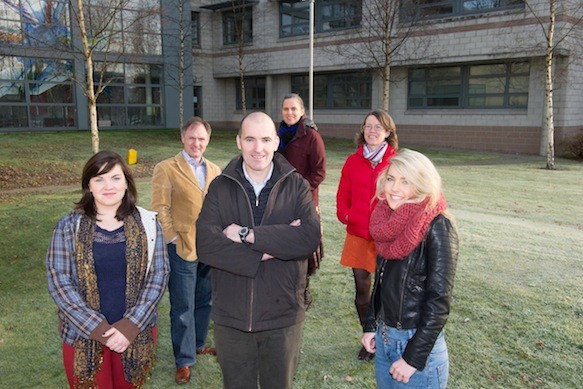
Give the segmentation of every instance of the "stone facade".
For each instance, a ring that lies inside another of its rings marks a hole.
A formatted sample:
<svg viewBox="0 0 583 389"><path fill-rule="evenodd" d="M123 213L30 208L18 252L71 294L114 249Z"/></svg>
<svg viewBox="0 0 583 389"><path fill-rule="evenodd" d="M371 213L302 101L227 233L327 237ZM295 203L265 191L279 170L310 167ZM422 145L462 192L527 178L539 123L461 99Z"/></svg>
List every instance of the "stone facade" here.
<svg viewBox="0 0 583 389"><path fill-rule="evenodd" d="M545 89L544 54L545 39L540 26L528 7L429 20L419 27L392 62L389 110L397 125L401 145L411 147L416 145L535 154L540 153ZM496 109L438 108L414 109L408 106L408 70L414 67L444 65L458 66L507 62L525 61L530 64L527 107L519 109L512 108ZM243 47L246 76L265 76L265 111L279 122L281 98L291 91L291 75L307 74L309 67L309 35L280 38L280 1L261 0L253 4L253 41ZM192 1L193 10L200 13L201 47L193 48L195 83L202 87L203 117L217 127L236 128L243 114L236 106L237 47L223 45L223 9L210 10L204 7L218 4L212 1ZM577 26L566 40L562 41L557 52L554 89L555 139L558 145L583 128L583 65L580 41L577 37L583 31L583 26ZM360 44L357 28L314 34L314 74L338 71L362 73L366 70L357 58L339 55L336 49ZM323 135L352 138L367 112L382 105L382 79L375 73L372 79L372 104L367 109L314 109L314 118ZM561 14L556 25L558 37L577 20L577 16ZM529 0L532 9L540 15L548 14L547 0ZM367 20L366 3L373 0L363 0L363 20ZM415 50L420 46L425 46L425 50ZM303 96L307 105L308 96Z"/></svg>

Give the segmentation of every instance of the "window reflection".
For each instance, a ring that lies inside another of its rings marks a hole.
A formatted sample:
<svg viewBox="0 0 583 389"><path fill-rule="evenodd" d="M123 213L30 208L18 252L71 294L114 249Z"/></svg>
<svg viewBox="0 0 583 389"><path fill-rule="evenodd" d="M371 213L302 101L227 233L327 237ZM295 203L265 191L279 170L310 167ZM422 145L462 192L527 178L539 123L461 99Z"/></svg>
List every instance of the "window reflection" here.
<svg viewBox="0 0 583 389"><path fill-rule="evenodd" d="M161 65L145 64L116 64L108 63L104 75L104 81L109 83L98 98L98 118L100 122L100 127L108 127L157 126L162 125L162 81L161 77L163 69ZM97 63L99 69L103 68L103 63Z"/></svg>
<svg viewBox="0 0 583 389"><path fill-rule="evenodd" d="M71 46L71 24L75 22L69 8L71 3L67 0L0 0L0 45L11 50L10 46L39 46L51 48L50 55L61 58L54 59L0 55L0 128L51 127L67 127L76 126L76 94L77 86L73 81L73 50L77 51L78 47L61 50L60 46ZM107 62L94 61L94 78L96 85L106 85L97 97L99 125L123 127L135 125L162 125L162 83L163 66L159 65L114 63L121 58L120 53L128 53L137 55L124 55L124 61L144 61L144 55L160 56L162 52L160 0L130 0L124 3L124 11L118 12L110 0L93 0L85 5L87 27L90 43L96 51L107 52ZM42 51L20 47L11 52L33 53ZM97 53L95 59L103 59L103 53ZM82 60L77 65L79 70L84 68Z"/></svg>
<svg viewBox="0 0 583 389"><path fill-rule="evenodd" d="M76 125L75 112L74 85L71 80L72 74L72 63L68 61L7 56L0 59L0 127L4 128L39 127L68 127Z"/></svg>

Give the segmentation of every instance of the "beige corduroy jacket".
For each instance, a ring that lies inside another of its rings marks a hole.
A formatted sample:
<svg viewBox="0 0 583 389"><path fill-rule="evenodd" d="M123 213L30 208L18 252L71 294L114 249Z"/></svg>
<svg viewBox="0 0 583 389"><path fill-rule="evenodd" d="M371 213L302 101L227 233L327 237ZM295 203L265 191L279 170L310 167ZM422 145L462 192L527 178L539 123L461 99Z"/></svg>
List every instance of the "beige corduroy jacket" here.
<svg viewBox="0 0 583 389"><path fill-rule="evenodd" d="M162 226L165 241L169 244L176 236L177 254L183 259L189 261L195 261L197 257L195 240L196 232L195 224L200 212L205 195L212 180L221 173L221 169L215 164L206 159L206 178L205 187L201 188L190 166L180 152L177 155L160 162L155 166L152 179L152 197L151 208L158 212L158 218Z"/></svg>

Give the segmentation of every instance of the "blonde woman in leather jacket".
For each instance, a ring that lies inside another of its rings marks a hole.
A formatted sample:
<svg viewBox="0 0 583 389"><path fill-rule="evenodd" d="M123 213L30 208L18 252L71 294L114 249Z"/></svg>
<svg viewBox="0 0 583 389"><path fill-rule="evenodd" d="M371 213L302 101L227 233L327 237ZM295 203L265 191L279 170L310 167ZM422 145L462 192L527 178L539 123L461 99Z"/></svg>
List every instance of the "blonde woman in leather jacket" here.
<svg viewBox="0 0 583 389"><path fill-rule="evenodd" d="M443 330L449 314L458 252L458 240L456 227L441 191L441 178L431 161L422 154L411 150L403 150L391 160L389 167L379 175L376 194L379 201L371 217L370 230L379 254L374 289L363 330L362 343L369 352L376 354L375 367L378 388L445 388L447 384L449 365L448 353Z"/></svg>

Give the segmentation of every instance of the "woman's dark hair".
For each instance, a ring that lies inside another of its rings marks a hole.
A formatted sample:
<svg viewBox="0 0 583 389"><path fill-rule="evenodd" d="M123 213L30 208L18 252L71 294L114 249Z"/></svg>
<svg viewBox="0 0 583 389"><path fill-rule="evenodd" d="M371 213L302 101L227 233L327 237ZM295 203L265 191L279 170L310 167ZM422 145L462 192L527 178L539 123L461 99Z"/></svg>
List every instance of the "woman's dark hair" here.
<svg viewBox="0 0 583 389"><path fill-rule="evenodd" d="M112 170L116 165L120 166L124 174L127 185L127 190L117 211L116 215L116 219L120 221L136 210L137 190L134 179L128 166L122 157L117 153L110 151L100 151L92 156L84 166L82 174L82 196L80 201L76 203L75 209L83 213L93 219L97 219L97 212L92 194L89 189L89 181L94 177L105 174Z"/></svg>
<svg viewBox="0 0 583 389"><path fill-rule="evenodd" d="M363 121L361 125L360 131L356 134L355 139L355 143L359 146L365 144L364 131L364 127L366 120L369 116L374 116L378 120L388 133L388 135L385 140L396 152L398 149L398 144L397 129L395 124L391 116L387 112L383 110L378 109L370 112L365 116Z"/></svg>

